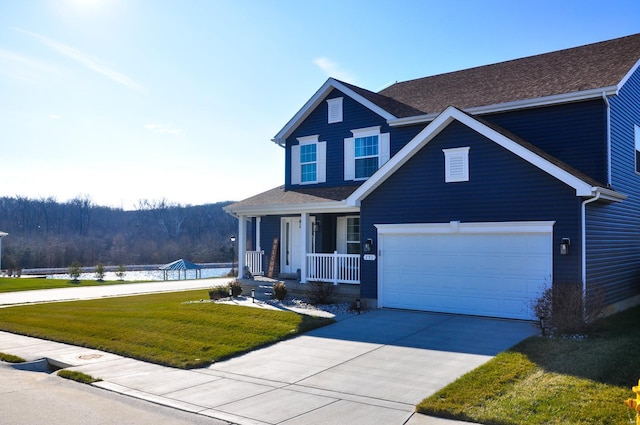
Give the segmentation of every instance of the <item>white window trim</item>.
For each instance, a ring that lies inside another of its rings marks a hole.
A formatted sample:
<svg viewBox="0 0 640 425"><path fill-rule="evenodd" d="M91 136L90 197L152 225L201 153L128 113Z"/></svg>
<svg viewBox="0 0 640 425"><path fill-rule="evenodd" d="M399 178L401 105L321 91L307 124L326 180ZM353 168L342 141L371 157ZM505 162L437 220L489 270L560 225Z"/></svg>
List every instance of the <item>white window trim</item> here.
<svg viewBox="0 0 640 425"><path fill-rule="evenodd" d="M351 130L353 137L347 138L344 139L344 181L359 181L366 180L371 177L359 178L355 178L355 139L358 138L370 136L378 136L378 170L390 159L390 133L381 133L381 126L374 126L364 128L356 129Z"/></svg>
<svg viewBox="0 0 640 425"><path fill-rule="evenodd" d="M443 149L443 151L445 158L445 183L456 182L464 182L469 181L469 158L468 158L470 147L459 147L461 148Z"/></svg>
<svg viewBox="0 0 640 425"><path fill-rule="evenodd" d="M348 220L356 218L360 219L360 215L351 215L345 216L337 217L336 234L336 250L341 254L346 254L348 250L348 244L360 243L360 240L356 241L351 241L347 239L348 231Z"/></svg>
<svg viewBox="0 0 640 425"><path fill-rule="evenodd" d="M291 147L291 184L296 185L306 185L326 182L326 142L319 142L319 135L312 135L297 138L299 144ZM316 180L310 181L302 182L300 155L300 145L316 144Z"/></svg>
<svg viewBox="0 0 640 425"><path fill-rule="evenodd" d="M339 97L327 100L328 108L328 124L343 122L343 97Z"/></svg>

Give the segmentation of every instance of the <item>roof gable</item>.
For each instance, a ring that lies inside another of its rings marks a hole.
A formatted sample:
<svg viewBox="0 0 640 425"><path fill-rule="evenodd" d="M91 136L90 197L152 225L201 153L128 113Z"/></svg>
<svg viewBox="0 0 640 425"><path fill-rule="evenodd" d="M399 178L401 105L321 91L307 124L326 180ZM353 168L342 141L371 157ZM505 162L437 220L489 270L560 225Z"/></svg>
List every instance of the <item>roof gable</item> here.
<svg viewBox="0 0 640 425"><path fill-rule="evenodd" d="M583 174L557 159L539 150L532 145L520 139L495 125L481 121L458 109L450 106L417 135L352 194L347 200L348 205L359 206L361 201L371 193L433 139L444 129L455 120L470 128L571 187L575 189L577 196L593 196L598 192L606 198L615 200L624 198L625 196L611 190L602 188L598 182Z"/></svg>
<svg viewBox="0 0 640 425"><path fill-rule="evenodd" d="M603 91L614 95L638 64L640 57L640 34L629 36L602 42L484 66L397 83L386 88L379 93L420 111L423 115L441 113L448 105L454 105L465 110L493 105L498 105L530 99L546 98L555 96L587 92L592 96L601 96ZM401 118L417 115L408 113L397 116Z"/></svg>
<svg viewBox="0 0 640 425"><path fill-rule="evenodd" d="M365 90L349 84L344 83L330 77L323 85L305 104L283 128L278 133L272 141L284 147L285 140L313 111L333 89L337 89L372 111L385 119L390 120L398 118L382 106L386 106L390 109L399 109L406 111L408 107L392 99L389 99L382 95Z"/></svg>

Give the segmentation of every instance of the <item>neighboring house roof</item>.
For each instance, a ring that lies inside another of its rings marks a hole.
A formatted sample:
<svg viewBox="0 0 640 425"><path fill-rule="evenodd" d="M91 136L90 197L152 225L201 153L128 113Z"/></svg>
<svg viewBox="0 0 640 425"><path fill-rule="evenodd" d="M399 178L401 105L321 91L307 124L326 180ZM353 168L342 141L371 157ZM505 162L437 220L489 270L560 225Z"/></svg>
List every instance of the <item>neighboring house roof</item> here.
<svg viewBox="0 0 640 425"><path fill-rule="evenodd" d="M571 187L575 189L577 196L591 197L596 196L610 200L623 200L626 196L605 187L600 183L498 126L478 119L454 107L449 107L436 118L356 190L347 200L347 205L359 206L361 201L378 187L397 170L401 167L444 129L455 120L470 128Z"/></svg>
<svg viewBox="0 0 640 425"><path fill-rule="evenodd" d="M448 73L397 83L386 88L379 93L427 114L438 113L450 105L455 105L459 108L466 109L580 92L610 90L617 91L637 65L640 58L640 34L524 58ZM410 115L399 112L395 116L406 117Z"/></svg>
<svg viewBox="0 0 640 425"><path fill-rule="evenodd" d="M284 186L280 186L241 201L228 205L223 208L226 212L236 215L277 213L295 213L308 212L311 206L314 212L357 212L358 208L348 208L344 201L356 190L358 186L346 186L315 188L303 188L292 190L285 190Z"/></svg>
<svg viewBox="0 0 640 425"><path fill-rule="evenodd" d="M160 270L195 270L202 269L203 267L183 259L180 259L165 265L159 267Z"/></svg>

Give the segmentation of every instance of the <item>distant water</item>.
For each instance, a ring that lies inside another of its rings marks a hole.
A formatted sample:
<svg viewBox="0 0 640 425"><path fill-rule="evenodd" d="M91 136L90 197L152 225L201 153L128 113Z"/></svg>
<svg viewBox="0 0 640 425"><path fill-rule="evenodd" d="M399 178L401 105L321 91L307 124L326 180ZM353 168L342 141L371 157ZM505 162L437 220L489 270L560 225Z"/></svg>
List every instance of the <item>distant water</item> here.
<svg viewBox="0 0 640 425"><path fill-rule="evenodd" d="M137 271L126 271L123 279L127 281L160 281L164 280L164 273L160 270L141 270ZM200 270L200 274L201 278L211 278L227 276L231 269L222 267L224 268L204 268ZM178 271L168 271L168 280L174 280L185 279L184 270L178 276ZM54 279L71 280L70 274L47 274L46 279ZM115 272L106 272L104 276L103 280L108 281L116 281L120 279ZM96 280L95 272L81 273L79 280ZM195 279L196 275L195 270L186 270L186 279Z"/></svg>

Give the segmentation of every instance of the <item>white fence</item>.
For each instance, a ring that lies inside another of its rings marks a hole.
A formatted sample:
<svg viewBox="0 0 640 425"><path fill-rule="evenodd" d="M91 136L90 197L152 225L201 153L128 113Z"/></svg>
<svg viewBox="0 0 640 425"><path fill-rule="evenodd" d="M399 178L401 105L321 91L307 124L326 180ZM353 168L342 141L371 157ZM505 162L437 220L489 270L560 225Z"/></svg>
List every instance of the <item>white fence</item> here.
<svg viewBox="0 0 640 425"><path fill-rule="evenodd" d="M360 254L339 254L335 251L333 254L321 253L307 253L307 280L329 282L334 284L345 283L360 284Z"/></svg>
<svg viewBox="0 0 640 425"><path fill-rule="evenodd" d="M263 262L264 250L260 251L246 251L245 260L250 272L255 276L264 275Z"/></svg>

